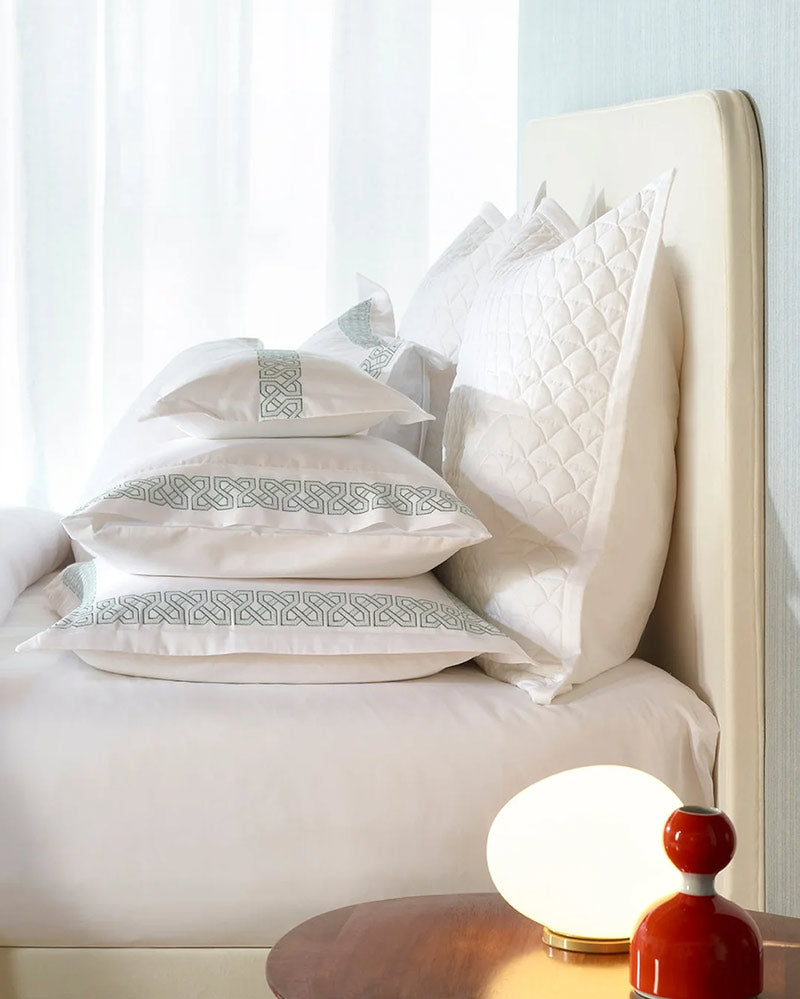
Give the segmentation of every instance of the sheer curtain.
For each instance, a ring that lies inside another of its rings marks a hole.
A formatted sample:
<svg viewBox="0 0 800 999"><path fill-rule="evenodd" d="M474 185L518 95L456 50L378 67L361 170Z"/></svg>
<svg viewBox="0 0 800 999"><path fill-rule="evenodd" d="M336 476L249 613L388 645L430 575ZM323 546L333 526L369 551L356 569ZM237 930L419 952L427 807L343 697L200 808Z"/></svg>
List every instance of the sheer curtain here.
<svg viewBox="0 0 800 999"><path fill-rule="evenodd" d="M178 350L208 338L255 335L274 347L295 344L353 301L356 269L388 286L399 312L429 262L487 198L506 211L513 209L516 171L516 0L306 0L0 0L0 418L3 431L0 502L69 508L106 433L140 387Z"/></svg>

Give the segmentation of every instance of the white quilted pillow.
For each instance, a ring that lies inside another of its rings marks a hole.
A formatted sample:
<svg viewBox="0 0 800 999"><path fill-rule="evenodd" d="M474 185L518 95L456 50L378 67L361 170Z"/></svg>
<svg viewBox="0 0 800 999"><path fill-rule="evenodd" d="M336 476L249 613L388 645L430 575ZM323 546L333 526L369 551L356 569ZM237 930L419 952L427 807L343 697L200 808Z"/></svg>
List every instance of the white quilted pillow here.
<svg viewBox="0 0 800 999"><path fill-rule="evenodd" d="M457 361L469 311L481 282L494 262L512 243L540 202L544 191L543 187L535 198L518 213L508 220L490 203L484 204L479 213L430 268L408 305L399 328L399 336L429 347L452 361Z"/></svg>
<svg viewBox="0 0 800 999"><path fill-rule="evenodd" d="M528 689L535 700L547 704L555 694L631 657L656 598L669 540L675 489L674 449L678 408L678 383L682 330L675 285L658 249L671 177L666 175L544 255L526 255L524 240L497 263L470 316L445 427L445 477L492 533L492 539L455 556L442 567L442 578L455 594L516 638L534 662L533 669L510 668L488 654L478 660L489 674Z"/></svg>

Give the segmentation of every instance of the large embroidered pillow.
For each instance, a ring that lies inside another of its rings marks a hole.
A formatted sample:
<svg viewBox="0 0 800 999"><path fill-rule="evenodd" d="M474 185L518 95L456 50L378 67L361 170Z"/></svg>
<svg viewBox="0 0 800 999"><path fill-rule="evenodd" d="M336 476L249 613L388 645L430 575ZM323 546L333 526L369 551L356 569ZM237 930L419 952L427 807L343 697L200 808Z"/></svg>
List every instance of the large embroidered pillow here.
<svg viewBox="0 0 800 999"><path fill-rule="evenodd" d="M134 464L119 481L62 521L69 534L92 554L111 560L118 568L135 573L237 577L384 578L424 573L461 548L487 539L489 533L441 477L408 452L388 441L367 437L210 441L187 438L158 447L147 462Z"/></svg>
<svg viewBox="0 0 800 999"><path fill-rule="evenodd" d="M61 620L22 644L17 651L47 648L71 649L90 664L113 672L175 680L300 683L386 681L428 675L487 651L502 660L517 661L525 656L516 644L449 594L430 574L394 580L266 580L130 576L99 560L71 565L45 589Z"/></svg>
<svg viewBox="0 0 800 999"><path fill-rule="evenodd" d="M444 357L416 343L396 337L393 310L388 293L379 285L358 275L360 302L300 345L301 350L332 357L357 367L411 399L434 417L433 421L402 425L391 417L372 427L369 434L397 443L422 459L437 471L441 471L441 443L444 418L450 390L455 373L455 366Z"/></svg>
<svg viewBox="0 0 800 999"><path fill-rule="evenodd" d="M141 419L169 416L186 435L210 439L253 437L303 437L348 435L366 430L390 416L401 424L413 424L433 418L411 400L354 366L329 357L292 350L269 350L230 340L228 350L221 346L212 357L192 354L178 382L156 400Z"/></svg>
<svg viewBox="0 0 800 999"><path fill-rule="evenodd" d="M512 669L489 654L479 660L489 674L527 688L535 699L545 703L571 683L585 680L632 656L655 600L669 540L675 488L674 448L678 408L678 372L682 329L674 283L658 249L671 177L664 177L547 253L528 256L523 238L496 266L473 310L462 349L445 431L445 477L493 533L492 539L469 552L458 553L442 568L444 581L463 600L516 638L531 658L534 669Z"/></svg>
<svg viewBox="0 0 800 999"><path fill-rule="evenodd" d="M540 203L544 190L544 186L534 199L508 220L491 204L484 204L477 215L433 264L410 300L399 327L399 336L429 347L453 362L457 361L469 311L479 287L493 263L514 241Z"/></svg>

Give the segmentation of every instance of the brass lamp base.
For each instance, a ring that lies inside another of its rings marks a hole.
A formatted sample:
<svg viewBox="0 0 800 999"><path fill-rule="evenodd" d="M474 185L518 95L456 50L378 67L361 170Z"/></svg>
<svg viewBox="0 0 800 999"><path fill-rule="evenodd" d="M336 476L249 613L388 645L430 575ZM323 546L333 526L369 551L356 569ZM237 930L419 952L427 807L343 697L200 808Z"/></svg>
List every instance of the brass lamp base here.
<svg viewBox="0 0 800 999"><path fill-rule="evenodd" d="M586 938L566 936L552 931L544 926L542 938L544 944L553 948L572 952L592 954L619 954L629 952L630 938L610 939Z"/></svg>

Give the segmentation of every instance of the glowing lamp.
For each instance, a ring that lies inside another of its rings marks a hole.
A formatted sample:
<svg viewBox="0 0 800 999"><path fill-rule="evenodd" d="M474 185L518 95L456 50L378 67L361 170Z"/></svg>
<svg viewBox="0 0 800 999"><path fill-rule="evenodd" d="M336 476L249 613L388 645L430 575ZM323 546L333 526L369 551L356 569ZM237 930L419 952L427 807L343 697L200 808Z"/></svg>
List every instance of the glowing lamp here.
<svg viewBox="0 0 800 999"><path fill-rule="evenodd" d="M677 796L657 778L638 770L620 766L591 766L564 771L544 779L520 792L501 809L491 826L487 843L488 870L498 891L513 908L544 926L544 942L553 947L574 951L614 953L627 951L634 926L642 911L656 899L676 890L676 871L665 854L662 837L665 820L681 803Z"/></svg>

